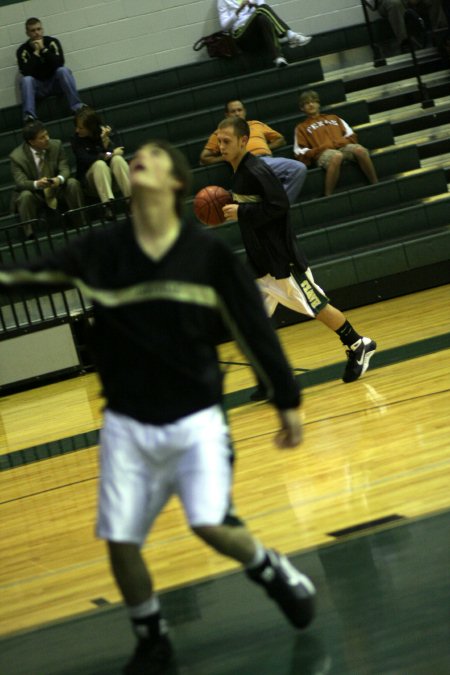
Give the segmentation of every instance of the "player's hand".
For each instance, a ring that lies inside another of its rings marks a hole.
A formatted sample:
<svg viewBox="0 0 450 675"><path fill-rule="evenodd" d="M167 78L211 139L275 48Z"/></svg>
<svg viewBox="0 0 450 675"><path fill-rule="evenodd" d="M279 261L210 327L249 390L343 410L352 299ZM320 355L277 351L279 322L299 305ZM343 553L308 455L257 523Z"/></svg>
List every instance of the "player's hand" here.
<svg viewBox="0 0 450 675"><path fill-rule="evenodd" d="M225 221L237 221L238 219L238 211L239 205L237 204L226 204L222 209L225 219Z"/></svg>
<svg viewBox="0 0 450 675"><path fill-rule="evenodd" d="M33 45L34 51L35 53L39 54L44 47L43 39L41 39L33 41Z"/></svg>
<svg viewBox="0 0 450 675"><path fill-rule="evenodd" d="M38 189L43 189L48 187L52 184L50 182L49 184L49 179L46 177L41 177L36 181L36 185Z"/></svg>
<svg viewBox="0 0 450 675"><path fill-rule="evenodd" d="M48 186L55 187L55 188L60 186L61 182L61 179L58 177L54 177L46 180L48 180Z"/></svg>
<svg viewBox="0 0 450 675"><path fill-rule="evenodd" d="M101 140L108 138L112 130L110 126L101 126L101 135L100 133Z"/></svg>
<svg viewBox="0 0 450 675"><path fill-rule="evenodd" d="M281 410L278 411L281 423L281 428L277 433L275 437L275 443L280 449L287 448L293 448L301 444L303 440L303 429L299 411L296 407L295 409Z"/></svg>
<svg viewBox="0 0 450 675"><path fill-rule="evenodd" d="M243 0L239 7L236 11L236 14L239 15L242 10L247 6L251 6L252 3L248 0Z"/></svg>
<svg viewBox="0 0 450 675"><path fill-rule="evenodd" d="M114 148L114 150L112 152L113 155L119 155L123 156L124 152L124 147L122 146L121 146Z"/></svg>

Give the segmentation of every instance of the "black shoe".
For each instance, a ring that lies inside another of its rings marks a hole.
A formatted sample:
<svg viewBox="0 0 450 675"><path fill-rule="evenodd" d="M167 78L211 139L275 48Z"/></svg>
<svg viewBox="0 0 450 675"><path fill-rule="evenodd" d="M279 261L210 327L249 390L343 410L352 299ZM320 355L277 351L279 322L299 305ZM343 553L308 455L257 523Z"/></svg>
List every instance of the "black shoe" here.
<svg viewBox="0 0 450 675"><path fill-rule="evenodd" d="M111 222L116 220L116 216L113 210L110 205L105 205L103 208L103 213L102 215L104 220Z"/></svg>
<svg viewBox="0 0 450 675"><path fill-rule="evenodd" d="M342 378L344 382L348 383L356 380L365 373L369 366L370 359L375 353L377 345L375 341L367 337L363 337L355 343L346 351L348 359L344 373Z"/></svg>
<svg viewBox="0 0 450 675"><path fill-rule="evenodd" d="M169 667L173 664L173 649L169 639L166 635L162 635L155 639L140 639L137 644L134 654L123 670L123 675L163 675L168 672Z"/></svg>
<svg viewBox="0 0 450 675"><path fill-rule="evenodd" d="M279 606L290 622L297 628L306 628L314 618L315 612L315 588L310 579L295 568L286 557L273 550L267 550L267 560L260 568L246 570L248 577L265 588L267 593Z"/></svg>
<svg viewBox="0 0 450 675"><path fill-rule="evenodd" d="M25 125L37 121L37 118L34 116L30 114L26 114L23 119L23 124Z"/></svg>
<svg viewBox="0 0 450 675"><path fill-rule="evenodd" d="M259 384L249 397L251 401L256 402L268 400L268 396L266 388L263 385Z"/></svg>
<svg viewBox="0 0 450 675"><path fill-rule="evenodd" d="M73 109L73 114L75 115L82 110L90 107L89 105L83 102L80 103L79 107L74 110Z"/></svg>

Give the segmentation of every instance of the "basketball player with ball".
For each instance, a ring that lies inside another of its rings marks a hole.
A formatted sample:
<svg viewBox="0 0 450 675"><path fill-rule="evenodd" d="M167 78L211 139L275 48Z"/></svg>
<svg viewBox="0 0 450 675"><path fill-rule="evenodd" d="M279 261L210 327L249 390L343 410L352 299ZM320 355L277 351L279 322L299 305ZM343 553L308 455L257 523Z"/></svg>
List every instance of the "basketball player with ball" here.
<svg viewBox="0 0 450 675"><path fill-rule="evenodd" d="M250 132L246 120L236 117L227 117L219 125L217 133L221 155L233 168L232 194L234 203L223 206L225 221L238 221L247 256L263 296L267 312L271 317L279 303L293 310L318 320L337 334L346 349L347 361L342 378L345 383L355 381L365 372L376 349L376 344L371 338L360 335L349 322L340 310L331 305L323 290L316 283L305 257L298 247L294 233L289 222L289 201L280 182L268 166L260 159L247 152L246 147ZM260 380L258 389L253 398L267 398L268 392Z"/></svg>

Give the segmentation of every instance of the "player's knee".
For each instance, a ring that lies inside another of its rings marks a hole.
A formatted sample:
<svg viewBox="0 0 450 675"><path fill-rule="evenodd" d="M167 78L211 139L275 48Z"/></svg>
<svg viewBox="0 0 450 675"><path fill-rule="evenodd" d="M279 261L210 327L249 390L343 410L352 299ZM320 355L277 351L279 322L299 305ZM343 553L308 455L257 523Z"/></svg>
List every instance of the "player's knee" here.
<svg viewBox="0 0 450 675"><path fill-rule="evenodd" d="M368 156L368 151L365 147L361 146L358 146L352 150L355 157L360 158L364 158Z"/></svg>
<svg viewBox="0 0 450 675"><path fill-rule="evenodd" d="M69 177L65 183L66 188L66 192L74 193L78 193L81 192L81 187L80 183L76 178L70 177Z"/></svg>
<svg viewBox="0 0 450 675"><path fill-rule="evenodd" d="M338 153L332 155L329 160L327 167L327 170L332 170L337 168L341 165L343 161L343 157L342 153L338 152Z"/></svg>
<svg viewBox="0 0 450 675"><path fill-rule="evenodd" d="M300 179L304 177L307 171L307 169L306 165L302 162L298 162L298 166L296 170L296 175L298 179Z"/></svg>
<svg viewBox="0 0 450 675"><path fill-rule="evenodd" d="M35 199L35 196L31 191L27 190L23 190L19 195L16 203L18 208L20 209L21 207L28 206L32 203L33 203Z"/></svg>
<svg viewBox="0 0 450 675"><path fill-rule="evenodd" d="M22 87L26 88L30 87L34 87L36 81L34 77L32 76L23 76L20 82Z"/></svg>
<svg viewBox="0 0 450 675"><path fill-rule="evenodd" d="M63 80L67 79L71 76L71 72L70 69L65 66L61 66L56 69L55 75L58 80Z"/></svg>
<svg viewBox="0 0 450 675"><path fill-rule="evenodd" d="M388 13L391 11L395 10L399 10L404 13L404 7L403 0L384 0L382 8L384 12Z"/></svg>
<svg viewBox="0 0 450 675"><path fill-rule="evenodd" d="M101 159L97 159L92 165L92 168L93 172L97 173L101 172L103 173L107 173L109 169L107 164L105 160Z"/></svg>

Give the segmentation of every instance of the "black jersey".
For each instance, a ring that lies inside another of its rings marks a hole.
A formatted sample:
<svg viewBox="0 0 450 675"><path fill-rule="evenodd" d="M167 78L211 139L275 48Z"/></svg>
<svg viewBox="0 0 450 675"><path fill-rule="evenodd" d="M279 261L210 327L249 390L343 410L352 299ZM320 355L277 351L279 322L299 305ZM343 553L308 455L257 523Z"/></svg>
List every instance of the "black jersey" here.
<svg viewBox="0 0 450 675"><path fill-rule="evenodd" d="M295 408L299 402L299 391L276 335L265 313L259 292L250 276L231 250L214 235L197 226L183 225L178 239L160 260L155 261L144 253L136 241L133 228L127 223L90 233L48 259L32 263L25 269L0 269L0 285L42 284L75 286L92 299L94 306L93 344L95 357L108 407L146 423L165 424L220 402L222 395L222 375L215 347L228 327L268 388L273 402L280 409Z"/></svg>
<svg viewBox="0 0 450 675"><path fill-rule="evenodd" d="M247 152L241 161L233 177L232 186L233 200L239 204L238 221L249 262L256 276L261 277L269 273L276 278L289 278L291 265L296 265L302 272L308 268L307 260L297 247L295 236L289 221L289 202L282 184L265 162Z"/></svg>

